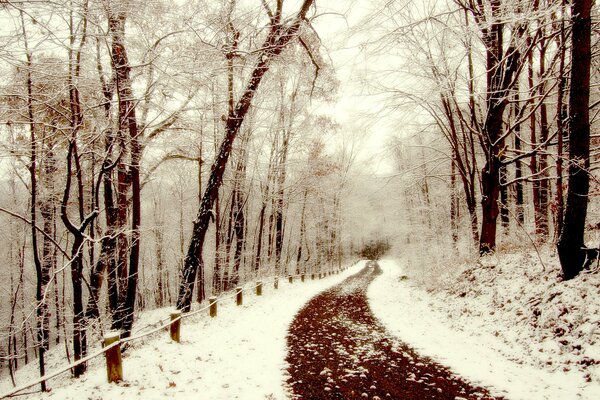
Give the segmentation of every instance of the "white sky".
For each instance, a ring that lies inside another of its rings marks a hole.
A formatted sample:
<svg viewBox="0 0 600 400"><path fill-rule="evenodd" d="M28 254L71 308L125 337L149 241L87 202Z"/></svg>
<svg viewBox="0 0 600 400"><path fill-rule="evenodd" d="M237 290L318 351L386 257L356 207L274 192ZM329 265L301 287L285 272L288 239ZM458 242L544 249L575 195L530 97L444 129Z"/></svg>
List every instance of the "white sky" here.
<svg viewBox="0 0 600 400"><path fill-rule="evenodd" d="M375 35L360 32L365 20L377 7L377 2L366 0L343 0L333 2L316 1L319 16L314 22L314 26L322 40L323 44L328 50L340 84L337 103L330 110L347 134L354 132L364 136L361 145L359 160L367 163L377 174L388 174L393 168L386 143L387 139L392 132L393 123L382 110L384 98L368 94L369 77L377 70L376 60L364 50L365 41L376 39Z"/></svg>

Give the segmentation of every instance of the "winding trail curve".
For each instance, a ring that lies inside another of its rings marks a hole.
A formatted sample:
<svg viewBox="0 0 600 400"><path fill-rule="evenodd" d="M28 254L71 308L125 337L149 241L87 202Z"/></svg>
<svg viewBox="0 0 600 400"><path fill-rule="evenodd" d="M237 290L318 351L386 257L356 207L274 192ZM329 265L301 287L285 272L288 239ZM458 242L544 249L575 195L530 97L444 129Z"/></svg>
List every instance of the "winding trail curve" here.
<svg viewBox="0 0 600 400"><path fill-rule="evenodd" d="M425 357L420 356L411 348L389 334L379 321L374 317L369 307L366 292L368 285L381 271L376 262L369 262L363 270L312 299L295 317L287 337L288 353L287 357L289 377L287 381L294 399L401 399L405 400L446 399L456 400L467 399L501 399L490 395L486 389L471 385L442 366Z"/></svg>

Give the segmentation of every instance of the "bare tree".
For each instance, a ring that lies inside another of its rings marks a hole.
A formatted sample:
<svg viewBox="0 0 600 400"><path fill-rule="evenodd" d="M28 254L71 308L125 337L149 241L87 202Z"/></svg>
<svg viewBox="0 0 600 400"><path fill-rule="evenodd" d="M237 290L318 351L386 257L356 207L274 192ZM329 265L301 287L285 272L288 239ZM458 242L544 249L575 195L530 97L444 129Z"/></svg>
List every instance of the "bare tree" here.
<svg viewBox="0 0 600 400"><path fill-rule="evenodd" d="M257 63L252 71L250 79L231 114L227 116L225 132L225 136L212 167L210 175L197 218L194 223L193 233L182 273L183 278L180 286L177 307L186 311L190 309L193 289L198 269L200 260L198 256L203 247L205 235L212 215L211 211L218 194L232 146L251 104L262 79L269 68L270 62L274 57L278 56L299 31L313 0L304 0L296 16L290 21L282 20L283 1L278 1L274 12L264 2L270 21L267 31L267 36L257 56Z"/></svg>

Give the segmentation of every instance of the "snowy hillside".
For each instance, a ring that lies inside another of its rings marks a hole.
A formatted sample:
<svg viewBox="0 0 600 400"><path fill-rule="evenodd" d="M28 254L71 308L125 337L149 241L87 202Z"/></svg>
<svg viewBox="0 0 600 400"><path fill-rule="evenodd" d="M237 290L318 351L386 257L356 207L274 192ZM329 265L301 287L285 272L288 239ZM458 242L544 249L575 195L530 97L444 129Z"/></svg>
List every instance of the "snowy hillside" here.
<svg viewBox="0 0 600 400"><path fill-rule="evenodd" d="M477 265L464 265L457 269L445 267L435 272L443 277L426 288L421 277L404 275L410 272L416 275L415 268L408 268L393 261L380 262L385 274L371 285L369 293L372 309L391 331L426 354L451 367L454 371L483 385L491 385L498 395L504 395L510 399L600 399L600 309L600 279L596 271L587 272L573 280L565 282L561 280L557 260L549 256L543 257L544 268L534 254L507 254L484 258Z"/></svg>

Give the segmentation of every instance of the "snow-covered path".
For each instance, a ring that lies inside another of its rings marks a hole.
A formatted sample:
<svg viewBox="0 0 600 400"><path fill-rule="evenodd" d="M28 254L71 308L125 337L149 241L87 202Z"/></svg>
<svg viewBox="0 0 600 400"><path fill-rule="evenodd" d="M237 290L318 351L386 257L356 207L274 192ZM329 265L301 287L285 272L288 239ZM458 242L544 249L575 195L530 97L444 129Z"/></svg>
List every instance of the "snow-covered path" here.
<svg viewBox="0 0 600 400"><path fill-rule="evenodd" d="M67 374L50 381L51 392L42 395L38 393L18 398L71 400L132 399L285 399L290 395L285 383L290 377L286 371L286 335L298 311L315 296L362 269L366 263L361 262L339 274L319 280L308 279L306 283L281 281L279 291L265 285L262 298L246 293L242 307L235 306L234 298L219 304L219 316L213 320L205 313L183 321L181 344L172 343L165 333L137 343L124 354L124 383L107 384L103 358L92 360L88 373L80 380L70 379ZM599 385L585 384L580 373L552 373L513 361L506 356L513 350L491 335L470 336L464 332L451 329L447 315L435 310L431 303L440 300L400 279L403 273L401 265L394 261L379 261L383 273L370 284L368 291L368 306L389 332L424 356L431 358L468 380L489 389L492 394L512 400L585 400L600 399ZM23 384L37 377L37 366L33 363L18 370L17 383ZM65 363L62 348L54 348L47 368L51 372ZM150 311L138 325L165 317L169 309ZM5 376L0 385L0 393L13 387Z"/></svg>
<svg viewBox="0 0 600 400"><path fill-rule="evenodd" d="M307 279L304 284L297 280L292 284L280 280L280 288L264 287L262 298L246 292L243 306L236 306L233 298L219 305L218 316L212 320L205 313L183 321L180 344L171 342L166 332L143 343L137 343L125 353L123 358L124 382L117 384L107 384L103 358L95 359L90 366L90 371L79 380L72 379L64 375L50 382L52 392L44 394L37 393L28 398L37 399L81 400L120 399L158 400L171 399L261 399L284 399L288 397L285 387L285 339L288 327L299 309L316 294L338 283L361 268L364 261L339 274L316 280ZM22 384L36 376L34 367L27 376L20 375L18 383ZM8 382L4 382L3 390L9 389Z"/></svg>
<svg viewBox="0 0 600 400"><path fill-rule="evenodd" d="M289 381L296 398L308 400L337 399L391 399L418 400L493 399L484 388L471 386L442 366L418 354L411 348L390 335L386 330L373 316L366 298L367 287L381 271L377 263L369 263L363 270L343 282L312 299L299 313L292 324L288 338L288 358L290 377Z"/></svg>
<svg viewBox="0 0 600 400"><path fill-rule="evenodd" d="M368 292L370 305L376 317L386 326L388 330L415 348L422 354L430 357L449 367L455 372L474 382L484 385L497 395L503 395L512 400L584 400L600 399L600 391L597 385L586 384L581 375L574 372L551 372L511 360L509 355L514 351L494 336L482 333L477 336L471 336L463 332L451 329L447 315L436 311L431 302L434 301L429 294L411 285L410 281L401 279L403 273L401 265L391 260L379 261L383 274L374 281Z"/></svg>

